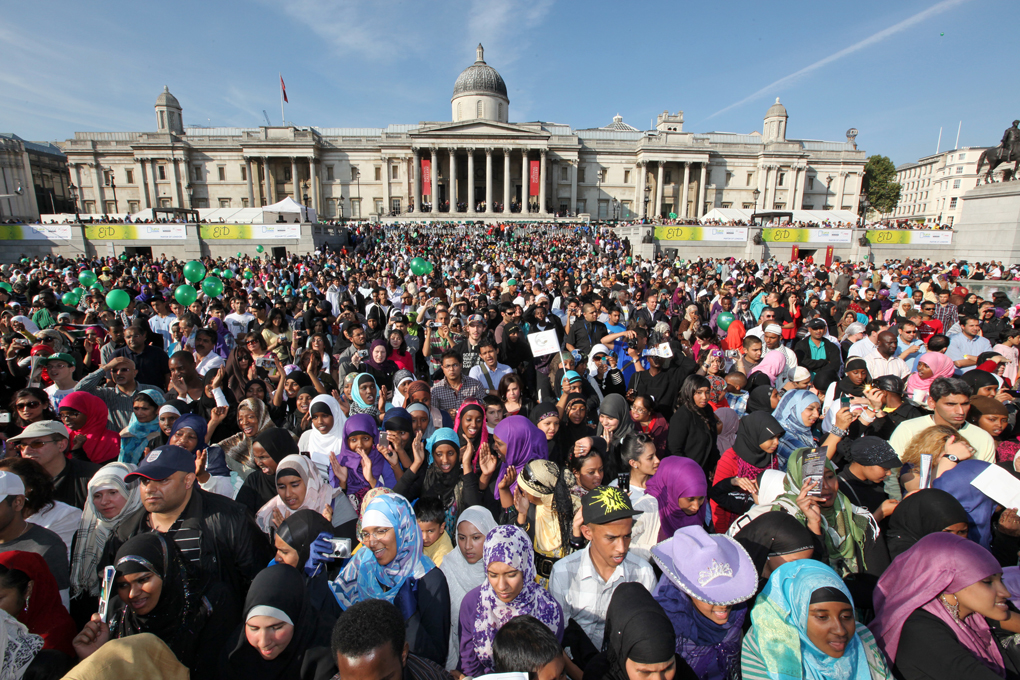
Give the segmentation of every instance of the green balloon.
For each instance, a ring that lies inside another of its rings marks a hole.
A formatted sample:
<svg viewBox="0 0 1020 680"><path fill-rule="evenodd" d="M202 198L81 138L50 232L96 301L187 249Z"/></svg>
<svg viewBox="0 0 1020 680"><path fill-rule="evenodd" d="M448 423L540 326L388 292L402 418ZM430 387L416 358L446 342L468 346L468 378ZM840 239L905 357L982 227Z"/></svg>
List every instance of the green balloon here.
<svg viewBox="0 0 1020 680"><path fill-rule="evenodd" d="M131 299L129 294L125 291L121 289L113 289L106 296L106 303L109 308L114 311L120 311L127 308L129 306Z"/></svg>
<svg viewBox="0 0 1020 680"><path fill-rule="evenodd" d="M244 278L249 280L253 278L254 276L253 272L250 270L246 270L244 273Z"/></svg>
<svg viewBox="0 0 1020 680"><path fill-rule="evenodd" d="M101 292L105 290L102 284L98 282L92 284L89 288L92 290L97 290Z"/></svg>
<svg viewBox="0 0 1020 680"><path fill-rule="evenodd" d="M238 252L237 255L238 258L241 258L242 257L242 253L240 252Z"/></svg>
<svg viewBox="0 0 1020 680"><path fill-rule="evenodd" d="M212 274L217 277L221 275L222 271L218 268L214 268L216 269L213 269Z"/></svg>
<svg viewBox="0 0 1020 680"><path fill-rule="evenodd" d="M427 268L425 272L426 275L433 273L434 269L434 267L431 262L426 262L426 266Z"/></svg>
<svg viewBox="0 0 1020 680"><path fill-rule="evenodd" d="M128 260L128 256L126 253L122 253L119 257L120 260L124 261Z"/></svg>
<svg viewBox="0 0 1020 680"><path fill-rule="evenodd" d="M187 284L183 284L178 286L174 293L174 297L176 301L185 306L191 305L197 298L197 290L192 286Z"/></svg>
<svg viewBox="0 0 1020 680"><path fill-rule="evenodd" d="M414 257L410 263L410 269L413 275L422 275L427 274L430 270L430 264L421 257Z"/></svg>
<svg viewBox="0 0 1020 680"><path fill-rule="evenodd" d="M97 277L93 271L89 270L85 270L80 273L78 279L81 284L86 287L90 287L97 282Z"/></svg>
<svg viewBox="0 0 1020 680"><path fill-rule="evenodd" d="M194 261L190 261L184 266L183 271L185 278L192 283L196 283L200 281L205 277L206 269L204 265L196 260Z"/></svg>
<svg viewBox="0 0 1020 680"><path fill-rule="evenodd" d="M71 306L75 306L79 303L78 296L73 292L67 292L62 295L61 300L64 305Z"/></svg>
<svg viewBox="0 0 1020 680"><path fill-rule="evenodd" d="M217 297L222 294L224 287L222 282L218 277L210 276L204 279L201 284L203 292L210 297Z"/></svg>
<svg viewBox="0 0 1020 680"><path fill-rule="evenodd" d="M10 283L6 282L0 282L0 288L7 291L12 293L13 289Z"/></svg>
<svg viewBox="0 0 1020 680"><path fill-rule="evenodd" d="M726 332L731 324L735 319L735 315L730 312L723 311L718 314L716 318L716 323L720 330Z"/></svg>
<svg viewBox="0 0 1020 680"><path fill-rule="evenodd" d="M234 273L232 270L228 269L223 269L221 273L222 278L226 279L230 279L234 278Z"/></svg>
<svg viewBox="0 0 1020 680"><path fill-rule="evenodd" d="M22 258L20 262L22 263L20 264L27 264L31 261L27 258Z"/></svg>
<svg viewBox="0 0 1020 680"><path fill-rule="evenodd" d="M79 299L87 293L86 289L81 287L76 288L71 291L77 295Z"/></svg>
<svg viewBox="0 0 1020 680"><path fill-rule="evenodd" d="M264 247L263 245L259 245L256 247L256 251L259 253L265 252L264 251Z"/></svg>

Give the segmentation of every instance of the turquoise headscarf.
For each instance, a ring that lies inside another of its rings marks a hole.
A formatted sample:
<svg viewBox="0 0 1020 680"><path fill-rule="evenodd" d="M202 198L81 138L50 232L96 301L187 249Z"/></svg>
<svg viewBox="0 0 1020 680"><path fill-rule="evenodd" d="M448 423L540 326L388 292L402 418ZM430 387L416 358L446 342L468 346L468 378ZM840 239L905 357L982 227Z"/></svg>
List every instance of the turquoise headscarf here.
<svg viewBox="0 0 1020 680"><path fill-rule="evenodd" d="M354 378L351 394L353 401L362 408L372 408L376 406L374 403L367 403L360 397L360 385L363 379L367 379L373 383L376 387L376 393L378 396L378 385L373 376L368 373L360 373Z"/></svg>
<svg viewBox="0 0 1020 680"><path fill-rule="evenodd" d="M813 593L822 588L833 588L843 593L852 606L853 600L844 583L833 569L815 560L808 559L785 563L774 571L751 611L752 626L748 634L756 644L771 680L829 680L833 678L852 680L871 680L872 676L864 646L858 632L849 640L842 658L833 658L816 647L807 636L806 629L810 602Z"/></svg>
<svg viewBox="0 0 1020 680"><path fill-rule="evenodd" d="M395 531L397 552L396 556L387 566L380 565L374 554L366 548L357 551L330 587L341 607L345 610L353 604L370 599L383 599L393 603L405 582L410 578L419 579L436 566L423 552L423 539L411 505L404 497L396 494L386 494L375 497L365 508L363 514L372 511L380 511Z"/></svg>
<svg viewBox="0 0 1020 680"><path fill-rule="evenodd" d="M140 394L144 394L154 401L156 405L156 417L148 422L140 422L133 412L126 430L133 436L120 438L121 447L118 462L135 465L139 463L145 448L148 444L148 437L159 430L159 409L165 402L165 398L158 390L152 389L141 390Z"/></svg>
<svg viewBox="0 0 1020 680"><path fill-rule="evenodd" d="M452 444L458 451L461 447L460 438L456 431L451 428L442 427L436 430L425 442L427 452L429 453L429 462L431 465L432 459L432 453L436 444L444 442Z"/></svg>

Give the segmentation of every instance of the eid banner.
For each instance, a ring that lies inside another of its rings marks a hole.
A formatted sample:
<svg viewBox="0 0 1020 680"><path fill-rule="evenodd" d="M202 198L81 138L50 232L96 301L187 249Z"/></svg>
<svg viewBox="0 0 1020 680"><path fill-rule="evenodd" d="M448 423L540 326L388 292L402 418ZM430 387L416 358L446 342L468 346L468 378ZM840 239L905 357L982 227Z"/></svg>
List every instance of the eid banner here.
<svg viewBox="0 0 1020 680"><path fill-rule="evenodd" d="M421 176L422 196L431 196L431 160L423 158L421 160Z"/></svg>
<svg viewBox="0 0 1020 680"><path fill-rule="evenodd" d="M747 241L748 231L746 227L695 226L687 225L680 225L678 226L666 226L656 227L654 231L655 238L660 241L718 241L743 243Z"/></svg>
<svg viewBox="0 0 1020 680"><path fill-rule="evenodd" d="M777 227L775 228L763 228L762 233L762 238L765 242L784 243L849 244L852 238L852 229L798 228Z"/></svg>
<svg viewBox="0 0 1020 680"><path fill-rule="evenodd" d="M187 239L187 232L185 224L170 223L166 224L154 223L156 224L85 224L85 238L89 240L183 240Z"/></svg>
<svg viewBox="0 0 1020 680"><path fill-rule="evenodd" d="M866 231L868 241L873 245L951 245L953 231L932 230L883 229L875 229Z"/></svg>
<svg viewBox="0 0 1020 680"><path fill-rule="evenodd" d="M200 236L202 240L249 240L272 239L300 239L300 224L278 223L280 224L200 224Z"/></svg>
<svg viewBox="0 0 1020 680"><path fill-rule="evenodd" d="M72 225L44 224L33 225L15 224L0 224L0 240L70 240L72 236Z"/></svg>
<svg viewBox="0 0 1020 680"><path fill-rule="evenodd" d="M539 196L540 192L540 161L530 161L530 169L529 173L530 181L529 196Z"/></svg>

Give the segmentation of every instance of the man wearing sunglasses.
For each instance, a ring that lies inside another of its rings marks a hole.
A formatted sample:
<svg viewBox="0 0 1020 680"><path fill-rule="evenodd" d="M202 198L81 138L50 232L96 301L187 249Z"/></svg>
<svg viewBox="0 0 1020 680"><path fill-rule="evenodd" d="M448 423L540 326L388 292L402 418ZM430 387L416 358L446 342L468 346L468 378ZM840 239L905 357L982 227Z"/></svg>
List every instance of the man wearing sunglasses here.
<svg viewBox="0 0 1020 680"><path fill-rule="evenodd" d="M927 351L923 341L918 336L918 328L915 322L909 320L900 324L897 328L898 335L896 353L906 363L910 373L916 372L918 361L922 355Z"/></svg>
<svg viewBox="0 0 1020 680"><path fill-rule="evenodd" d="M154 385L137 382L136 378L138 373L132 360L126 357L116 357L84 377L75 387L75 391L86 391L101 398L108 407L108 428L119 432L128 425L133 414L133 403L135 395L145 389L154 389L162 393L164 389ZM107 370L113 379L114 387L102 386L106 378Z"/></svg>
<svg viewBox="0 0 1020 680"><path fill-rule="evenodd" d="M66 457L69 438L67 428L59 421L46 420L29 424L20 434L7 440L8 449L17 449L21 457L33 460L40 464L52 478L54 486L53 500L63 502L83 510L89 497L88 483L101 466L86 460Z"/></svg>

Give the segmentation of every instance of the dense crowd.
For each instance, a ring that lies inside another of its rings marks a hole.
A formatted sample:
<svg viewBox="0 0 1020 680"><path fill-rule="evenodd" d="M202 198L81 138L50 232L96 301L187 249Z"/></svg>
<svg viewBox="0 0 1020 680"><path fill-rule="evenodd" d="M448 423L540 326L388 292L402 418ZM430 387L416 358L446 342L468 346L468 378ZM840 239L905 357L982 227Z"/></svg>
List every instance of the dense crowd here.
<svg viewBox="0 0 1020 680"><path fill-rule="evenodd" d="M172 258L25 259L0 267L1 403L5 404L0 490L0 678L430 679L506 673L534 679L1020 678L1020 540L1017 399L1020 309L1003 291L983 300L962 285L966 277L1002 266L914 260L869 264L640 259L613 232L548 225L528 231L357 227L349 246L279 259L241 256L184 263Z"/></svg>

